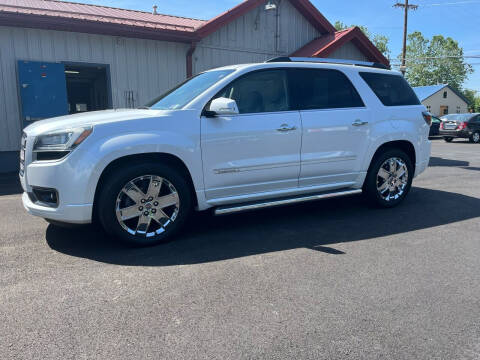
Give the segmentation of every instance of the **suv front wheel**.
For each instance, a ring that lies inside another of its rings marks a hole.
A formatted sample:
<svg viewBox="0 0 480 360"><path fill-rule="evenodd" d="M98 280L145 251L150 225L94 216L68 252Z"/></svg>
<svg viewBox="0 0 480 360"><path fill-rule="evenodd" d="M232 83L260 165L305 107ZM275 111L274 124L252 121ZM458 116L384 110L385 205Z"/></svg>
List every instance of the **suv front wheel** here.
<svg viewBox="0 0 480 360"><path fill-rule="evenodd" d="M397 206L406 196L411 188L414 172L414 168L410 158L404 151L397 149L389 149L374 158L366 177L363 190L369 201L374 205L387 208Z"/></svg>
<svg viewBox="0 0 480 360"><path fill-rule="evenodd" d="M124 169L119 168L106 179L100 193L98 200L98 214L100 222L106 232L124 242L139 246L149 246L168 241L183 225L192 209L192 199L188 184L182 175L174 169L167 166L154 163L143 163L135 165L128 163Z"/></svg>

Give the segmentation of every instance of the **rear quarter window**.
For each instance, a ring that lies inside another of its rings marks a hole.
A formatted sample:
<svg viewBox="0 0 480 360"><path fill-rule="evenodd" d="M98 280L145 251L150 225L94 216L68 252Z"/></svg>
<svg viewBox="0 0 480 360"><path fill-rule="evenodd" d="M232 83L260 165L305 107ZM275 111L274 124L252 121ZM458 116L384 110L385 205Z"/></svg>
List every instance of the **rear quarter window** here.
<svg viewBox="0 0 480 360"><path fill-rule="evenodd" d="M379 73L367 72L360 72L360 75L372 90L382 103L384 106L397 106L420 105L420 102L413 90L404 78L404 76Z"/></svg>
<svg viewBox="0 0 480 360"><path fill-rule="evenodd" d="M290 71L290 82L293 87L291 92L295 106L300 110L329 109L364 107L364 104L357 91L345 74L337 70L329 69L319 69L299 68Z"/></svg>

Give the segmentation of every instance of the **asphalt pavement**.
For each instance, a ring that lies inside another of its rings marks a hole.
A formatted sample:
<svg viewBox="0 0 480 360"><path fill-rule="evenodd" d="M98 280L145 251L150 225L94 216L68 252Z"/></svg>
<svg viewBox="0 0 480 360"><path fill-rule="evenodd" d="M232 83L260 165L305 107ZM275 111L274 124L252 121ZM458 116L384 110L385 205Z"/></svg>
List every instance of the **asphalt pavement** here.
<svg viewBox="0 0 480 360"><path fill-rule="evenodd" d="M458 141L449 144L435 140L429 169L414 181L414 186L406 201L399 207L387 210L369 208L359 196L336 199L216 218L207 212L194 216L188 228L175 242L152 248L134 249L122 246L91 226L74 229L57 228L25 212L22 206L16 177L0 176L0 358L5 359L480 359L480 146Z"/></svg>

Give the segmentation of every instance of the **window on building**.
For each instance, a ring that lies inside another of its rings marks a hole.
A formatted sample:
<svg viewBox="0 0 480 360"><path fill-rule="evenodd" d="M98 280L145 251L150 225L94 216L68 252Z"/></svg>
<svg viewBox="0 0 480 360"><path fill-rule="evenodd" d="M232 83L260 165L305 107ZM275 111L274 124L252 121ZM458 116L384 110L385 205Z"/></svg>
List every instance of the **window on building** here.
<svg viewBox="0 0 480 360"><path fill-rule="evenodd" d="M366 82L380 100L385 106L394 106L417 105L421 105L416 95L403 76L368 72L361 72L360 75Z"/></svg>
<svg viewBox="0 0 480 360"><path fill-rule="evenodd" d="M429 105L426 106L428 112L431 112L431 106Z"/></svg>
<svg viewBox="0 0 480 360"><path fill-rule="evenodd" d="M445 92L444 90L443 94L443 98L447 98L447 94L448 95L446 90Z"/></svg>
<svg viewBox="0 0 480 360"><path fill-rule="evenodd" d="M458 106L456 107L456 111L458 114L461 113L461 108L462 107Z"/></svg>
<svg viewBox="0 0 480 360"><path fill-rule="evenodd" d="M441 113L442 115L446 115L449 114L448 110L448 106L441 106Z"/></svg>
<svg viewBox="0 0 480 360"><path fill-rule="evenodd" d="M352 108L365 106L357 91L347 77L341 72L337 70L315 69L296 69L291 72L292 93L294 108L301 110L324 109Z"/></svg>

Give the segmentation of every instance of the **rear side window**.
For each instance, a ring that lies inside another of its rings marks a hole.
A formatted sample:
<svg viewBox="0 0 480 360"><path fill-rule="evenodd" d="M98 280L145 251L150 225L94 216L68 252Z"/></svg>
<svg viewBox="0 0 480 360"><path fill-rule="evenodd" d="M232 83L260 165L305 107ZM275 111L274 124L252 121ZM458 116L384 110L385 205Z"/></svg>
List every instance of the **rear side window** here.
<svg viewBox="0 0 480 360"><path fill-rule="evenodd" d="M364 104L358 93L346 75L341 72L336 70L320 69L294 69L290 73L292 88L293 103L297 109L302 110L364 107Z"/></svg>
<svg viewBox="0 0 480 360"><path fill-rule="evenodd" d="M416 95L403 76L368 72L360 72L360 75L366 82L375 94L385 106L394 106L417 105L421 105Z"/></svg>

